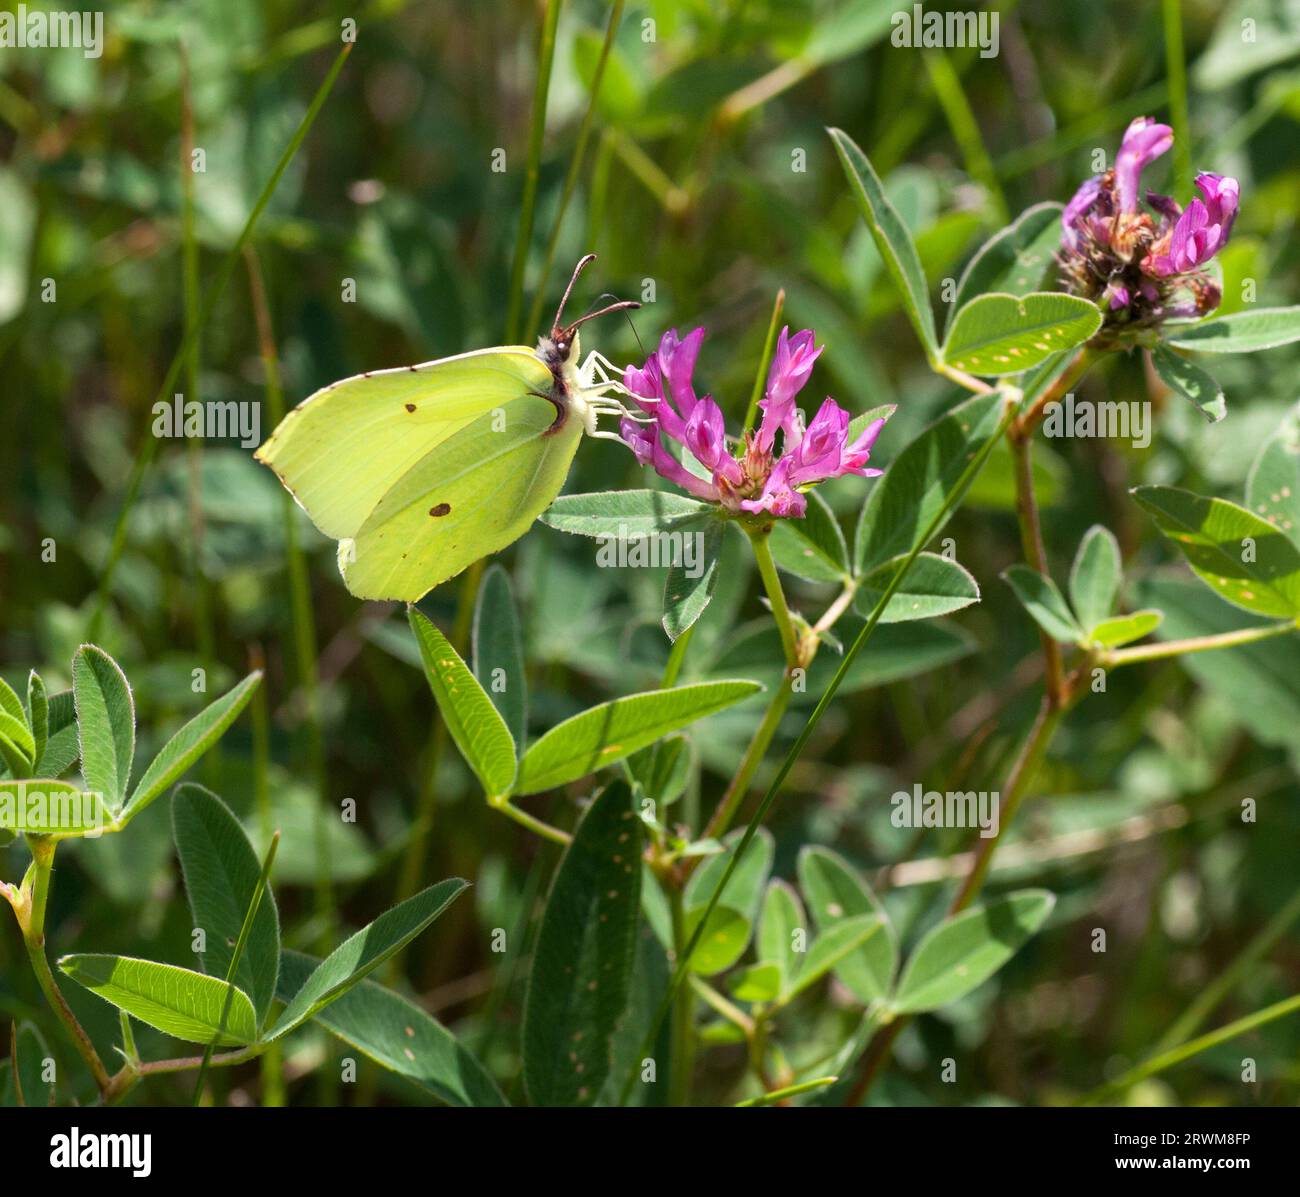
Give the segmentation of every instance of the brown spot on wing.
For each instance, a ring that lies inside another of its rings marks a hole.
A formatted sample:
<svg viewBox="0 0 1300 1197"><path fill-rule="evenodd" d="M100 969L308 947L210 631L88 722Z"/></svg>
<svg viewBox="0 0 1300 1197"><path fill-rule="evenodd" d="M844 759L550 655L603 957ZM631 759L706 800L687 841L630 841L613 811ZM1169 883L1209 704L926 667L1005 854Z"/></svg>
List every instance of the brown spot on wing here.
<svg viewBox="0 0 1300 1197"><path fill-rule="evenodd" d="M409 402L405 404L405 410L412 413L416 411L416 405Z"/></svg>
<svg viewBox="0 0 1300 1197"><path fill-rule="evenodd" d="M445 502L436 505L428 510L431 517L441 517L450 513L451 507L449 503Z"/></svg>

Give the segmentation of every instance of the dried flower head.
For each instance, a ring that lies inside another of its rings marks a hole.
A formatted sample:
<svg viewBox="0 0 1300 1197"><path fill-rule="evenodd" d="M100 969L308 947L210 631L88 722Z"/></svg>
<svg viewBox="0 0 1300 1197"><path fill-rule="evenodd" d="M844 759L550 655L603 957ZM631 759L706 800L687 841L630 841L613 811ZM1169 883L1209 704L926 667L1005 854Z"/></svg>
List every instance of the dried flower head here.
<svg viewBox="0 0 1300 1197"><path fill-rule="evenodd" d="M1113 169L1084 182L1064 210L1062 245L1058 255L1067 289L1101 304L1109 330L1150 327L1170 318L1205 315L1219 305L1221 289L1204 267L1227 241L1239 204L1238 180L1204 171L1195 181L1201 195L1183 209L1170 197L1147 192L1145 210L1138 201L1142 170L1171 147L1174 138L1170 127L1141 116L1129 124Z"/></svg>

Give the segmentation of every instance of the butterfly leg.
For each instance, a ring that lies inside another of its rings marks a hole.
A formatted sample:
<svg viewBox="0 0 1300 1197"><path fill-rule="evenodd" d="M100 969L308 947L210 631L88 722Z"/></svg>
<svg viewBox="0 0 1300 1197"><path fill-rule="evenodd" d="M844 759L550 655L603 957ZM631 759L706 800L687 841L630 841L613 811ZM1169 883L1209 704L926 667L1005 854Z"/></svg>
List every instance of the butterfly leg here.
<svg viewBox="0 0 1300 1197"><path fill-rule="evenodd" d="M598 350L592 350L583 368L593 374L598 374L602 381L617 385L622 378L622 371Z"/></svg>

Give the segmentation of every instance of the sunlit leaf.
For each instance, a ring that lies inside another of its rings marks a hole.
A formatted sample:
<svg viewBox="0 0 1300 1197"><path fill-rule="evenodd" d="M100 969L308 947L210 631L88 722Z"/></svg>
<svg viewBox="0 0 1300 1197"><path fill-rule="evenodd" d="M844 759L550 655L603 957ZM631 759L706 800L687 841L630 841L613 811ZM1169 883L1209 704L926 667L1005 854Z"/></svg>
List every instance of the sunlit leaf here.
<svg viewBox="0 0 1300 1197"><path fill-rule="evenodd" d="M1283 308L1270 308L1236 313L1187 326L1172 326L1166 330L1165 342L1176 348L1209 353L1250 353L1292 343L1300 339L1300 305Z"/></svg>
<svg viewBox="0 0 1300 1197"><path fill-rule="evenodd" d="M1226 403L1222 389L1211 375L1207 372L1163 345L1157 345L1152 352L1152 362L1158 375L1166 385L1193 404L1209 422L1214 423L1223 419L1226 414Z"/></svg>
<svg viewBox="0 0 1300 1197"><path fill-rule="evenodd" d="M1084 631L1089 631L1112 614L1118 596L1121 579L1121 557L1118 543L1112 532L1100 525L1092 525L1084 535L1072 565L1069 581L1069 591L1074 613Z"/></svg>
<svg viewBox="0 0 1300 1197"><path fill-rule="evenodd" d="M761 687L755 682L738 680L700 683L626 696L591 708L551 729L532 745L521 762L515 792L523 794L535 793L564 785L617 762L663 737L757 692Z"/></svg>
<svg viewBox="0 0 1300 1197"><path fill-rule="evenodd" d="M106 805L115 812L121 809L127 793L135 745L135 712L130 688L120 666L103 650L93 645L82 645L73 660L73 677L83 775L89 789L102 793Z"/></svg>
<svg viewBox="0 0 1300 1197"><path fill-rule="evenodd" d="M938 344L928 288L916 247L905 224L888 199L876 171L866 156L851 138L840 129L828 129L850 185L850 189L889 273L904 302L904 307L928 356L936 357Z"/></svg>
<svg viewBox="0 0 1300 1197"><path fill-rule="evenodd" d="M483 687L443 634L416 607L409 607L408 619L417 641L425 674L447 728L465 760L474 772L488 797L496 797L508 794L516 772L516 750L509 728Z"/></svg>
<svg viewBox="0 0 1300 1197"><path fill-rule="evenodd" d="M124 811L124 820L134 818L188 770L224 733L251 699L255 688L260 684L262 673L255 671L185 724L164 746L150 764L136 786Z"/></svg>
<svg viewBox="0 0 1300 1197"><path fill-rule="evenodd" d="M218 1041L217 1036L229 988L223 980L183 968L142 959L104 954L65 955L57 964L66 975L135 1018L176 1038L203 1044L216 1041L219 1046L247 1045L257 1040L257 1018L252 1004L247 995L236 987L223 1033Z"/></svg>
<svg viewBox="0 0 1300 1197"><path fill-rule="evenodd" d="M916 1013L942 1008L964 996L997 972L1044 923L1056 902L1053 895L1043 890L1025 890L949 918L926 934L909 956L892 1003L898 1012Z"/></svg>
<svg viewBox="0 0 1300 1197"><path fill-rule="evenodd" d="M980 600L980 591L976 580L966 569L952 559L932 553L921 553L914 560L902 582L892 595L880 618L880 623L895 623L932 618L958 611ZM860 613L869 615L907 558L901 556L879 565L863 578L855 599L855 605Z"/></svg>
<svg viewBox="0 0 1300 1197"><path fill-rule="evenodd" d="M1054 355L1083 344L1101 327L1101 314L1096 305L1087 300L1057 292L1035 292L1020 296L996 293L977 296L956 313L945 339L941 357L947 364L975 375L994 376L1017 374L1044 363Z"/></svg>
<svg viewBox="0 0 1300 1197"><path fill-rule="evenodd" d="M1229 602L1255 614L1279 618L1300 617L1300 549L1285 533L1267 520L1227 500L1203 496L1175 488L1160 486L1143 486L1133 491L1135 499L1153 516L1159 529L1177 545L1198 577Z"/></svg>

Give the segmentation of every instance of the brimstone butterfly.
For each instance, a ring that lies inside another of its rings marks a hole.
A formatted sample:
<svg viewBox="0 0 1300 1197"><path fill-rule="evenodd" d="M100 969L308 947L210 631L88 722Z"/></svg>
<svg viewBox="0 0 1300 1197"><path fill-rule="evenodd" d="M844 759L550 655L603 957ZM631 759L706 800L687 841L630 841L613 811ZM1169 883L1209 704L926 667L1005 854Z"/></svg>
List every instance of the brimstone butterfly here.
<svg viewBox="0 0 1300 1197"><path fill-rule="evenodd" d="M489 348L412 366L365 373L324 387L292 409L254 456L274 471L320 531L339 542L338 561L347 590L360 598L414 601L479 559L505 547L523 535L561 490L583 432L597 437L597 415L625 411L608 393L622 389L608 360L593 351L580 366L578 325L609 312L641 306L634 301L620 301L563 326L562 312L580 272L596 256L589 254L575 268L550 331L533 350L521 345Z"/></svg>

